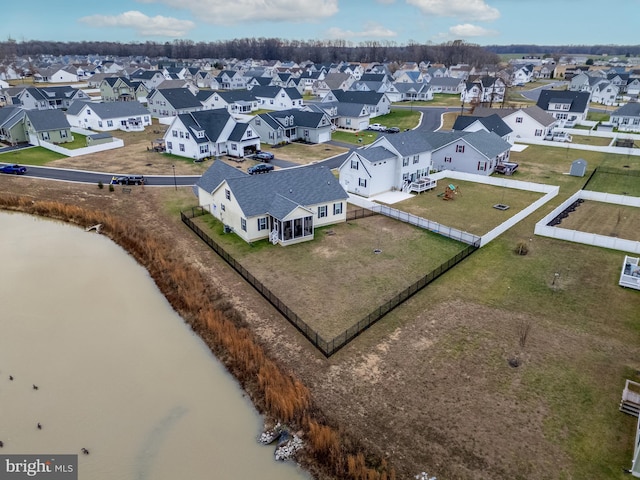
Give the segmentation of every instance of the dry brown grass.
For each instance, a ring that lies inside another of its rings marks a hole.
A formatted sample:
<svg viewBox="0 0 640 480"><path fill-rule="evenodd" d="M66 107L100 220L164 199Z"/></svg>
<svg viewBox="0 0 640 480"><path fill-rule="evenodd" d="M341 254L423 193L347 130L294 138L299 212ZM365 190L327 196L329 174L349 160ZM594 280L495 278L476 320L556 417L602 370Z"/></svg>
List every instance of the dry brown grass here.
<svg viewBox="0 0 640 480"><path fill-rule="evenodd" d="M317 461L313 465L329 471L338 478L369 479L393 478L387 476L387 471L392 471L385 461L372 458L373 462L385 466L381 469L368 467L361 452L354 453L352 448L345 447L344 440L338 430L324 424L313 416L319 414L317 407L313 407L310 392L302 382L269 357L263 347L244 324L241 315L218 294L207 289L208 283L200 271L182 260L175 252L172 245L150 235L134 224L126 223L99 210L90 210L56 201L36 201L16 195L0 195L0 208L61 220L79 225L102 224L101 232L111 238L137 259L148 271L167 299L233 374L251 397L254 404L269 418L305 429L311 456ZM357 460L356 468L346 472L344 467L354 455Z"/></svg>

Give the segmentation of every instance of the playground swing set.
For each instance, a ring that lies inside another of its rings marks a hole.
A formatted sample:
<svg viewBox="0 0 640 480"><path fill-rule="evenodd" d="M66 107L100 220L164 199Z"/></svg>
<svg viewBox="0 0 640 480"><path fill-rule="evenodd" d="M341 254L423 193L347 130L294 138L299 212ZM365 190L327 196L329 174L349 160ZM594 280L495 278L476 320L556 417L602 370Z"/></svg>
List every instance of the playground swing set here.
<svg viewBox="0 0 640 480"><path fill-rule="evenodd" d="M448 184L445 189L445 191L437 195L440 197L444 200L454 200L456 195L460 194L460 189L459 187L452 184Z"/></svg>

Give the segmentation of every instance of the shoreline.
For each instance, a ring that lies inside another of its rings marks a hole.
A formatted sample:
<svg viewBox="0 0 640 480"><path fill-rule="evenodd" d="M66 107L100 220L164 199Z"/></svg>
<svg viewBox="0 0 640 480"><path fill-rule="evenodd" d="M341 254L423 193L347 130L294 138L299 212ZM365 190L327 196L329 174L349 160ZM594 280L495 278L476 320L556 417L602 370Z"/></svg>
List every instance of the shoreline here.
<svg viewBox="0 0 640 480"><path fill-rule="evenodd" d="M266 350L250 331L240 312L218 292L212 292L210 284L195 267L180 259L167 243L154 238L143 228L126 224L117 215L86 209L60 202L48 201L35 201L22 195L0 195L0 209L19 212L58 220L84 227L102 223L101 233L126 250L149 274L167 300L185 322L202 340L247 394L256 409L265 418L265 424L283 423L301 434L305 447L294 460L315 478L321 479L340 478L365 478L396 479L395 470L383 459L376 460L375 455L363 452L363 448L354 439L344 438L344 433L326 423L325 417L314 403L307 387L267 354ZM377 465L370 468L367 463Z"/></svg>

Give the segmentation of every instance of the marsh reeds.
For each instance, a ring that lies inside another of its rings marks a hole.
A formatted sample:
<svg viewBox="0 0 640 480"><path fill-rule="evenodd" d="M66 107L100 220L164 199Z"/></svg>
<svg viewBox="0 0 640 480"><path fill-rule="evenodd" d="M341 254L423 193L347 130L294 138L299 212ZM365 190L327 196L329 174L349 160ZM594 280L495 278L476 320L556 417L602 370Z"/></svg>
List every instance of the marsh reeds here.
<svg viewBox="0 0 640 480"><path fill-rule="evenodd" d="M0 195L0 209L11 210L64 221L82 226L102 224L101 231L128 252L146 268L158 287L173 307L202 339L242 386L260 412L270 419L283 422L301 430L307 442L309 458L302 461L313 470L322 471L338 478L392 480L396 475L384 460L378 461L374 458L367 462L363 453L351 443L346 448L343 434L337 429L320 422L320 412L313 406L310 392L306 386L269 357L265 349L246 326L240 314L217 292L212 292L206 279L200 270L183 260L168 242L135 224L131 224L104 212L52 201L37 201L14 195ZM377 464L375 468L368 467L367 464Z"/></svg>

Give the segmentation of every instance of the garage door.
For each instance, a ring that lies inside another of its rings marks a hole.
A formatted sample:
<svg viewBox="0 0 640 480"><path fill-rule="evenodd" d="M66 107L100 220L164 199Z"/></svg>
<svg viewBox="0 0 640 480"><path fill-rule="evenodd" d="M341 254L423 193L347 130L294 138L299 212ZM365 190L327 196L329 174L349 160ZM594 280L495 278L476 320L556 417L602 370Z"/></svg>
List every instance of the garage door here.
<svg viewBox="0 0 640 480"><path fill-rule="evenodd" d="M368 120L361 120L359 124L359 130L366 130L369 124Z"/></svg>
<svg viewBox="0 0 640 480"><path fill-rule="evenodd" d="M318 143L322 143L327 142L331 140L331 133L330 131L328 132L321 132L319 135L318 139Z"/></svg>

